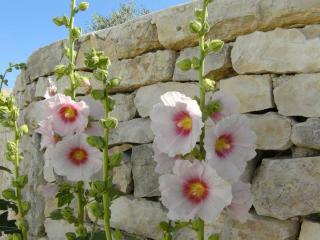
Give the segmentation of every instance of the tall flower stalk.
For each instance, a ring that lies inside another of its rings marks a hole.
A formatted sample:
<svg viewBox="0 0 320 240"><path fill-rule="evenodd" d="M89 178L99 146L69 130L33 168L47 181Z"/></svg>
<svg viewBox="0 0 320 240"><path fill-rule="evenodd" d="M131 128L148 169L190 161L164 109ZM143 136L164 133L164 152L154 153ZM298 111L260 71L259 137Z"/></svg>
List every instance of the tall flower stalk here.
<svg viewBox="0 0 320 240"><path fill-rule="evenodd" d="M10 64L6 70L4 74L0 75L0 121L3 126L13 131L14 135L13 141L7 141L6 146L6 159L12 163L14 167L13 171L12 188L5 189L2 193L3 197L8 200L15 202L18 208L18 211L16 219L16 224L18 228L21 232L23 240L28 240L28 223L25 217L28 212L30 207L29 203L23 200L22 191L28 181L28 177L25 175L21 175L20 170L20 164L23 159L23 155L20 151L20 147L19 144L23 136L28 133L28 127L25 125L18 126L19 109L16 107L13 95L7 96L2 92L2 88L3 84L7 85L6 74L10 72L14 69L18 70L23 69L26 67L24 63L19 64ZM8 237L8 239L21 239L20 234L13 234Z"/></svg>
<svg viewBox="0 0 320 240"><path fill-rule="evenodd" d="M90 53L87 53L85 62L86 66L93 70L93 74L98 81L102 82L103 88L101 89L93 89L91 94L94 99L102 102L105 110L103 119L100 119L100 125L104 128L103 137L95 136L89 137L88 140L89 144L99 149L103 150L104 161L103 168L103 185L101 193L102 197L103 215L105 235L107 240L112 240L112 235L110 223L110 205L112 200L118 195L117 191L113 188L112 179L109 172L115 167L120 165L122 157L121 153L116 153L110 156L109 155L109 133L110 129L116 128L118 123L117 119L110 116L110 114L114 107L115 102L109 94L110 89L119 86L119 77L109 78L108 69L111 63L108 57L105 56L102 51L96 51L94 48ZM116 235L120 235L117 230Z"/></svg>
<svg viewBox="0 0 320 240"><path fill-rule="evenodd" d="M208 6L214 0L202 0L202 8L196 8L194 12L195 19L190 22L190 31L198 36L199 50L199 55L191 58L184 59L178 62L178 67L184 71L194 70L198 73L199 97L192 99L178 92L168 92L162 95L159 103L154 106L150 114L151 122L151 127L155 135L154 145L155 157L157 164L156 171L162 174L159 179L159 187L161 194L161 201L168 209L168 218L173 221L169 223L163 222L159 225L164 232L163 240L173 240L174 233L184 227L190 227L196 232L197 240L205 240L205 223L211 223L217 221L223 210L227 209L229 216L242 222L246 221L252 202L250 184L243 184L239 179L245 169L247 162L255 156L255 146L256 136L249 126L248 119L239 114L239 101L235 98L215 89L215 81L206 77L205 72L205 60L208 55L219 52L224 47L224 42L218 39L214 40L206 40L206 35L210 29L208 21ZM219 239L219 234L211 234L208 239L213 240ZM206 100L206 93L213 94ZM242 191L243 195L237 194Z"/></svg>

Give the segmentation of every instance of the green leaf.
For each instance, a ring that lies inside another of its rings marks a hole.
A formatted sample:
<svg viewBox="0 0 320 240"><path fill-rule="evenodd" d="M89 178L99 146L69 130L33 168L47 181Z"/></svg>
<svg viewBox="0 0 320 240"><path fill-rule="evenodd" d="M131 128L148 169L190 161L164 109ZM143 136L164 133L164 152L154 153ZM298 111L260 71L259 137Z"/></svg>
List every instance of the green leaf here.
<svg viewBox="0 0 320 240"><path fill-rule="evenodd" d="M100 150L102 150L103 149L105 145L104 138L99 136L89 136L87 139L87 143L91 146L96 148Z"/></svg>
<svg viewBox="0 0 320 240"><path fill-rule="evenodd" d="M56 197L58 200L58 207L61 207L65 205L69 205L74 198L74 195L72 193L68 192L58 192L58 195L57 193Z"/></svg>
<svg viewBox="0 0 320 240"><path fill-rule="evenodd" d="M121 231L118 229L117 229L113 231L113 235L115 239L116 240L122 240L122 236L123 238Z"/></svg>
<svg viewBox="0 0 320 240"><path fill-rule="evenodd" d="M103 209L103 205L101 203L95 202L91 202L93 203L89 203L87 206L88 211L94 216L99 219L103 219L104 214Z"/></svg>
<svg viewBox="0 0 320 240"><path fill-rule="evenodd" d="M53 220L62 220L63 218L61 211L61 209L55 209L55 210L51 212L49 218L51 218Z"/></svg>
<svg viewBox="0 0 320 240"><path fill-rule="evenodd" d="M16 194L14 189L13 189L7 188L9 189L5 189L2 193L2 196L7 200L15 200L16 198Z"/></svg>
<svg viewBox="0 0 320 240"><path fill-rule="evenodd" d="M167 222L163 221L161 222L160 222L159 226L162 231L165 232L169 232L171 228L170 224Z"/></svg>
<svg viewBox="0 0 320 240"><path fill-rule="evenodd" d="M65 234L67 239L68 240L76 240L77 239L76 234L72 232L69 232Z"/></svg>
<svg viewBox="0 0 320 240"><path fill-rule="evenodd" d="M219 234L215 234L211 235L208 239L209 240L219 240L220 238Z"/></svg>
<svg viewBox="0 0 320 240"><path fill-rule="evenodd" d="M73 223L75 222L75 218L73 214L74 214L73 211L73 209L69 207L64 207L66 208L61 209L61 214L62 218L68 222L69 223Z"/></svg>
<svg viewBox="0 0 320 240"><path fill-rule="evenodd" d="M29 202L23 201L21 204L22 210L22 214L25 215L27 214L31 206Z"/></svg>
<svg viewBox="0 0 320 240"><path fill-rule="evenodd" d="M0 171L5 171L11 174L13 172L11 170L5 167L1 166L0 167Z"/></svg>
<svg viewBox="0 0 320 240"><path fill-rule="evenodd" d="M110 167L112 168L120 166L121 164L122 159L123 155L122 153L115 153L111 155L110 158Z"/></svg>
<svg viewBox="0 0 320 240"><path fill-rule="evenodd" d="M105 99L105 91L103 90L98 89L94 89L93 91L92 89L91 96L96 100L101 100Z"/></svg>

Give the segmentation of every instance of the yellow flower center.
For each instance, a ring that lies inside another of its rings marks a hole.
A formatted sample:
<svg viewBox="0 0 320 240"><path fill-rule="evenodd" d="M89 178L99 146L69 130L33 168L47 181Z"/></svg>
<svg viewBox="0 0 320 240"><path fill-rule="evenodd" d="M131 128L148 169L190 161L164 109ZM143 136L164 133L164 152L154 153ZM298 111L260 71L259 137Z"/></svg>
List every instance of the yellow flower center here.
<svg viewBox="0 0 320 240"><path fill-rule="evenodd" d="M71 162L77 165L80 165L86 162L87 160L87 152L83 149L79 148L75 148L70 151L69 158Z"/></svg>

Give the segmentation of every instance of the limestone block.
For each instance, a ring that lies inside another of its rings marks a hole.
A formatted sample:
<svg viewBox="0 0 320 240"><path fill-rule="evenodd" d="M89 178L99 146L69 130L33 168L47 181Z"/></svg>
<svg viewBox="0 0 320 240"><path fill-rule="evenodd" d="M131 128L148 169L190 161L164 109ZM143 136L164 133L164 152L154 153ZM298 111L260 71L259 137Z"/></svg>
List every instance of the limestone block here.
<svg viewBox="0 0 320 240"><path fill-rule="evenodd" d="M54 72L54 69L56 65L60 64L63 58L63 41L59 41L46 46L41 48L35 51L29 58L27 62L27 66L28 72L30 76L30 80L32 81L41 76L44 76Z"/></svg>
<svg viewBox="0 0 320 240"><path fill-rule="evenodd" d="M215 80L220 79L233 72L231 62L230 54L232 45L227 43L222 50L218 53L210 53L207 57L205 63L205 75ZM182 60L187 58L191 59L193 57L199 57L199 47L194 47L192 48L186 48L181 51L176 63L175 68L173 79L175 81L198 81L199 77L197 72L193 70L187 71L183 71L178 67L177 63Z"/></svg>
<svg viewBox="0 0 320 240"><path fill-rule="evenodd" d="M168 81L172 80L176 58L176 52L169 50L158 50L160 51L145 54L132 59L117 61L112 64L110 68L110 76L118 76L122 78L120 86L112 91L126 91L133 90L142 86L151 84L163 81Z"/></svg>
<svg viewBox="0 0 320 240"><path fill-rule="evenodd" d="M221 80L220 83L220 90L235 96L239 99L240 103L240 112L242 113L262 110L272 108L274 107L272 92L272 81L270 75L240 75L238 76Z"/></svg>
<svg viewBox="0 0 320 240"><path fill-rule="evenodd" d="M250 114L246 115L250 118L251 129L256 133L257 137L257 149L264 150L285 150L291 147L292 144L290 139L291 135L292 121L289 119L278 114L273 112L271 112L261 115L256 115Z"/></svg>
<svg viewBox="0 0 320 240"><path fill-rule="evenodd" d="M254 197L254 207L258 214L264 216L270 216L282 220L297 216L306 215L320 212L320 206L319 192L320 182L320 175L318 174L320 170L320 157L311 157L309 158L279 159L279 160L264 159L253 180L252 190Z"/></svg>
<svg viewBox="0 0 320 240"><path fill-rule="evenodd" d="M130 94L116 94L111 97L113 97L115 101L115 105L114 109L111 113L111 116L116 118L120 121L127 121L133 119L136 115L137 110L134 104L134 96Z"/></svg>
<svg viewBox="0 0 320 240"><path fill-rule="evenodd" d="M151 130L150 123L151 123L150 119L136 118L138 119L129 120L131 121L120 122L117 128L110 131L109 142L110 144L115 145L113 144L132 143L142 144L145 143L149 143L153 141L154 136Z"/></svg>
<svg viewBox="0 0 320 240"><path fill-rule="evenodd" d="M158 226L161 221L167 221L166 212L162 207L160 203L146 200L142 199L136 199L129 197L121 197L112 202L111 208L111 227L119 229L131 233L138 235L143 236L154 239L161 239L162 234Z"/></svg>
<svg viewBox="0 0 320 240"><path fill-rule="evenodd" d="M291 139L294 144L300 147L304 147L313 149L320 150L320 138L319 140L320 132L320 119L316 118L311 118L304 122L295 124L293 127Z"/></svg>
<svg viewBox="0 0 320 240"><path fill-rule="evenodd" d="M128 58L132 58L146 52L161 48L162 47L158 41L157 30L155 25L151 23L151 16L147 15L125 23L120 25L105 29L85 35L79 41L80 48L79 49L79 54L76 61L76 65L79 69L85 67L84 62L85 58L84 53L89 51L93 48L104 51L107 56L113 60Z"/></svg>
<svg viewBox="0 0 320 240"><path fill-rule="evenodd" d="M304 220L301 226L301 232L300 230L299 240L315 240L319 239L320 233L320 224L316 222L312 222L310 221Z"/></svg>
<svg viewBox="0 0 320 240"><path fill-rule="evenodd" d="M154 170L156 163L154 160L154 154L152 144L142 145L133 147L132 152L131 160L133 165L132 171L134 183L134 197L146 197L161 196L158 188L159 186L158 180L159 176Z"/></svg>
<svg viewBox="0 0 320 240"><path fill-rule="evenodd" d="M138 112L141 117L145 117L149 116L150 112L155 104L160 103L160 96L169 91L177 91L182 93L189 97L193 98L195 96L199 95L199 87L194 83L186 83L170 82L165 83L159 83L148 86L142 87L137 90L134 100L135 107L137 108Z"/></svg>
<svg viewBox="0 0 320 240"><path fill-rule="evenodd" d="M307 39L302 32L297 29L278 29L268 32L257 32L247 35L238 37L233 47L231 55L233 67L237 73L241 74L254 73L264 73L268 72L277 73L312 73L320 71L320 64L317 60L320 56L320 38Z"/></svg>
<svg viewBox="0 0 320 240"><path fill-rule="evenodd" d="M247 222L242 224L236 221L231 219L224 213L223 213L215 224L206 224L205 229L205 235L206 239L213 233L220 233L220 240L286 240L293 240L297 238L299 230L299 223L296 221L282 221L272 218L259 216L255 213L251 213ZM195 232L191 230L184 229L179 231L178 231L174 237L174 239L179 240L193 240L197 238Z"/></svg>
<svg viewBox="0 0 320 240"><path fill-rule="evenodd" d="M280 1L276 4L271 0L215 0L209 7L209 23L211 27L208 37L212 39L219 38L226 41L230 41L241 35L251 33L257 30L270 30L279 27L285 27L297 25L307 25L319 22L320 3L315 0L304 0ZM193 11L196 6L199 7L201 1L193 1L192 3L188 3L181 5L162 11L156 13L152 15L153 21L157 27L159 41L165 48L182 49L189 46L193 46L197 44L197 36L189 32L189 23L194 17Z"/></svg>
<svg viewBox="0 0 320 240"><path fill-rule="evenodd" d="M293 146L291 149L292 153L292 157L295 158L309 157L320 156L320 151L318 150L312 149L301 147Z"/></svg>
<svg viewBox="0 0 320 240"><path fill-rule="evenodd" d="M320 97L319 93L320 85L320 74L300 74L292 76L284 76L280 77L288 79L274 89L274 97L275 103L278 109L280 114L286 116L293 116L316 117L320 117Z"/></svg>

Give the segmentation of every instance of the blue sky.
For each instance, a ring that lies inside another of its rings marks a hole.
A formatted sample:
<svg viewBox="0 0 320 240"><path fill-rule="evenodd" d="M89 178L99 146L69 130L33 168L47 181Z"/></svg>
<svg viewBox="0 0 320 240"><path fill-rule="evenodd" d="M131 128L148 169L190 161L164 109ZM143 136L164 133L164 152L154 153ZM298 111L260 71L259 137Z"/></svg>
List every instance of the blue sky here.
<svg viewBox="0 0 320 240"><path fill-rule="evenodd" d="M41 47L50 43L66 37L66 30L55 26L52 22L53 17L69 13L69 4L70 0L3 0L1 3L0 26L1 31L0 44L0 72L2 73L6 67L8 62L25 62L32 52ZM117 10L120 4L125 2L125 0L86 0L90 2L90 10L77 14L76 25L85 28L92 18L95 13L106 15L115 10ZM152 11L155 11L186 2L189 0L136 0L137 5L140 7L142 6ZM17 73L12 73L9 77L9 88L13 87L14 81Z"/></svg>

